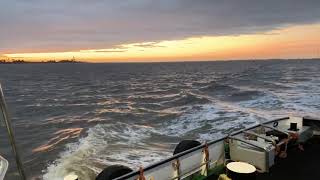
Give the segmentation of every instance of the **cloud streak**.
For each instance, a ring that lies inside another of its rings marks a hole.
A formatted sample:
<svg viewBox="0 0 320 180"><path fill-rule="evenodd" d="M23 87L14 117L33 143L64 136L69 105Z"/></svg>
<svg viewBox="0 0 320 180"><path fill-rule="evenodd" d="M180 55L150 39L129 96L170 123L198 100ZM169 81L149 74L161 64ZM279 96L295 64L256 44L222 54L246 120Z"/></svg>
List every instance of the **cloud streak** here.
<svg viewBox="0 0 320 180"><path fill-rule="evenodd" d="M213 0L163 0L159 1L141 0L110 0L106 1L96 0L87 1L83 0L3 0L0 7L0 52L10 53L15 52L36 52L59 51L70 51L82 49L104 49L115 48L121 44L149 42L156 42L164 40L172 40L203 36L237 35L244 34L261 33L290 25L316 23L320 21L320 0L270 0L266 1L248 0L227 0L223 1ZM136 46L150 47L154 44L141 44Z"/></svg>
<svg viewBox="0 0 320 180"><path fill-rule="evenodd" d="M118 53L125 52L128 50L124 49L120 49L116 50L112 49L107 49L103 50L91 50L86 52L91 52L106 53Z"/></svg>

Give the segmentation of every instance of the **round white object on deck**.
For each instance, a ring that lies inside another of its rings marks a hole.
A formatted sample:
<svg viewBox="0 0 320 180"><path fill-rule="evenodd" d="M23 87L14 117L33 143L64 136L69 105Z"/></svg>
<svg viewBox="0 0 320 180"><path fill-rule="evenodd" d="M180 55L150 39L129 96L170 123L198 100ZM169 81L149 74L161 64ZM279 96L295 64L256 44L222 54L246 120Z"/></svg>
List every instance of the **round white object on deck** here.
<svg viewBox="0 0 320 180"><path fill-rule="evenodd" d="M227 169L234 172L239 173L243 173L247 174L249 173L253 173L257 170L256 169L253 165L243 162L232 162L227 164Z"/></svg>
<svg viewBox="0 0 320 180"><path fill-rule="evenodd" d="M78 176L74 174L70 174L66 176L65 175L64 180L78 180Z"/></svg>

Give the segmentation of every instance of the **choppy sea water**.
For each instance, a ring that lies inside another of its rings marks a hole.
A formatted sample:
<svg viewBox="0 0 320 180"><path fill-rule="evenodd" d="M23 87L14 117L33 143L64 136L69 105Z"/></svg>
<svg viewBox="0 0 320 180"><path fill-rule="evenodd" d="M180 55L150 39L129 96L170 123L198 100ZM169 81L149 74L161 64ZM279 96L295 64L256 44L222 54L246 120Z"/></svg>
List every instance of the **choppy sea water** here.
<svg viewBox="0 0 320 180"><path fill-rule="evenodd" d="M320 117L320 61L314 60L298 60L278 61L239 61L217 62L179 63L98 64L38 64L0 65L0 81L5 91L6 98L14 126L17 141L26 171L28 179L61 180L65 174L74 171L84 179L92 179L105 167L112 164L122 164L136 169L140 166L145 166L170 156L176 144L183 139L196 139L201 141L212 140L234 131L259 122L278 117L292 115L300 116L307 115ZM5 129L1 127L0 153L10 160L10 170L7 179L17 179L17 173L7 140Z"/></svg>

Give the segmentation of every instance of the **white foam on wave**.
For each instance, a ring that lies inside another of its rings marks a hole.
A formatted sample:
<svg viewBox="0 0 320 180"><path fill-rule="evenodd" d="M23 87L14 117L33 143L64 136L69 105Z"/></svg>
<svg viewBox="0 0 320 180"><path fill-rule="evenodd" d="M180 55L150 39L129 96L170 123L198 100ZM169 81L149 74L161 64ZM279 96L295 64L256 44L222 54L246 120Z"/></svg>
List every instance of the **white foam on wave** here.
<svg viewBox="0 0 320 180"><path fill-rule="evenodd" d="M137 169L137 167L146 165L159 160L170 155L170 152L163 149L155 148L147 148L144 142L144 139L148 138L154 130L152 127L125 124L123 123L118 123L114 124L101 124L89 129L86 137L80 139L78 143L71 143L66 146L66 150L60 154L58 159L48 166L43 177L44 180L60 180L69 173L75 172L82 179L90 180L95 178L96 174L100 172L105 165L120 164L126 165L134 169Z"/></svg>
<svg viewBox="0 0 320 180"><path fill-rule="evenodd" d="M277 115L281 114L287 116L287 115L298 116L319 116L320 114L318 110L320 107L319 103L320 101L320 92L319 94L320 81L314 77L311 81L298 82L300 83L294 82L286 83L285 85L292 88L282 89L267 89L267 88L263 90L265 95L253 100L244 101L237 103L241 106L246 108L261 109L269 110L268 114ZM247 88L253 90L260 90L255 88Z"/></svg>
<svg viewBox="0 0 320 180"><path fill-rule="evenodd" d="M202 127L204 123L208 121L213 120L218 117L220 117L216 114L217 110L212 106L208 105L201 105L203 106L198 106L199 110L192 110L192 107L187 107L189 108L185 111L188 112L184 114L178 118L173 120L169 122L165 122L165 123L160 132L162 134L172 136L182 136L191 131L198 128ZM194 109L198 109L196 108L194 107Z"/></svg>
<svg viewBox="0 0 320 180"><path fill-rule="evenodd" d="M217 103L213 104L209 104L201 105L189 109L186 114L184 114L178 118L166 123L162 129L159 132L166 135L180 137L187 136L191 133L192 137L196 138L201 141L208 140L213 140L226 135L227 131L233 128L243 128L247 126L259 123L257 120L265 118L259 113L254 113L244 108L230 104L224 103Z"/></svg>
<svg viewBox="0 0 320 180"><path fill-rule="evenodd" d="M283 108L283 104L284 100L280 97L282 96L278 96L273 93L265 93L265 95L252 100L243 101L236 103L240 106L244 108L253 109L268 110L269 112L269 113L273 111L274 110L278 111L279 109Z"/></svg>
<svg viewBox="0 0 320 180"><path fill-rule="evenodd" d="M232 86L235 88L246 91L261 91L264 95L251 100L243 101L236 103L238 105L244 108L253 109L261 111L265 110L265 114L277 115L281 115L288 116L286 115L301 116L309 115L312 116L319 116L320 114L318 110L320 107L319 103L320 101L320 95L319 91L320 85L319 75L313 73L314 71L309 71L313 74L305 75L307 74L297 74L290 70L283 75L284 76L272 81L262 80L268 84L273 84L283 88L274 88L267 86L264 87L258 84L253 84L246 86ZM303 81L296 81L295 78L307 79Z"/></svg>
<svg viewBox="0 0 320 180"><path fill-rule="evenodd" d="M159 161L173 154L172 153L166 149L146 149L136 148L132 148L130 149L120 149L116 150L110 154L105 154L100 157L96 160L100 162L100 163L109 165L118 164L124 165L133 169L136 170L141 166L144 167L151 164Z"/></svg>
<svg viewBox="0 0 320 180"><path fill-rule="evenodd" d="M72 143L67 145L65 151L60 154L58 159L54 162L48 166L46 172L43 177L44 180L61 180L65 176L70 173L75 172L79 175L85 179L93 179L94 171L89 168L89 160L93 154L97 153L96 148L94 147L103 146L107 146L108 143L102 139L97 140L101 134L105 134L105 129L98 126L94 129L89 129L87 137L80 139L78 143Z"/></svg>

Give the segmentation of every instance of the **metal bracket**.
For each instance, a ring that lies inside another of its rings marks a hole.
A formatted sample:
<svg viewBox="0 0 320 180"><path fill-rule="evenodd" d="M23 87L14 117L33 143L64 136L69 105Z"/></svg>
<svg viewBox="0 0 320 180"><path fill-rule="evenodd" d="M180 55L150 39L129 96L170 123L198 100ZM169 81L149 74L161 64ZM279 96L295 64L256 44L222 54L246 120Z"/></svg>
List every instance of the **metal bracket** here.
<svg viewBox="0 0 320 180"><path fill-rule="evenodd" d="M271 138L266 137L251 131L244 131L244 133L255 136L270 142L275 146L276 146L276 141Z"/></svg>
<svg viewBox="0 0 320 180"><path fill-rule="evenodd" d="M281 129L276 128L263 124L260 126L267 128L280 132L285 134L289 136L289 133L285 131L279 130Z"/></svg>
<svg viewBox="0 0 320 180"><path fill-rule="evenodd" d="M139 175L137 179L140 180L146 180L145 175L144 177L144 172L143 167L140 167L139 170Z"/></svg>
<svg viewBox="0 0 320 180"><path fill-rule="evenodd" d="M201 170L201 175L206 176L208 175L209 163L209 152L207 143L205 143L205 146L203 150L202 149L203 156L202 154L202 158L201 165L202 163Z"/></svg>
<svg viewBox="0 0 320 180"><path fill-rule="evenodd" d="M173 179L174 179L180 180L180 165L179 158L178 160L177 158L175 162L172 162L172 166L174 171L173 172Z"/></svg>

